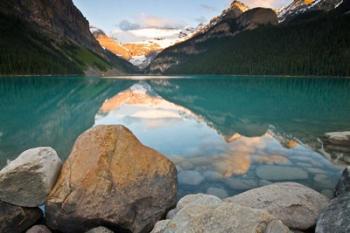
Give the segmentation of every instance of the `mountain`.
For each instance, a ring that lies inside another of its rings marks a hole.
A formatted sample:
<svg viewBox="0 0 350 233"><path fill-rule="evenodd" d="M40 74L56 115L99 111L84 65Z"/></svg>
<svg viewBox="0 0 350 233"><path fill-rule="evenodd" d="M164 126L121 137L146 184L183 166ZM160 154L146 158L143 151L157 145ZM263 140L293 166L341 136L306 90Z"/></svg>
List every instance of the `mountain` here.
<svg viewBox="0 0 350 233"><path fill-rule="evenodd" d="M134 65L142 68L146 67L155 56L157 54L161 51L161 47L157 44L153 42L133 43L121 43L115 38L109 36L100 29L94 27L90 27L90 30L95 38L101 46L115 55L129 61Z"/></svg>
<svg viewBox="0 0 350 233"><path fill-rule="evenodd" d="M193 36L193 37L202 35L209 34L209 35L214 34L220 31L224 32L229 26L230 20L233 20L239 17L244 12L250 9L249 8L249 7L242 3L238 1L234 1L230 4L229 8L225 9L220 15L211 19L209 23L198 30L197 31Z"/></svg>
<svg viewBox="0 0 350 233"><path fill-rule="evenodd" d="M113 56L102 48L90 32L89 27L89 23L78 9L74 5L72 0L7 0L0 2L0 29L1 33L0 42L0 74L95 74L118 74L134 72L135 68L132 65L120 58Z"/></svg>
<svg viewBox="0 0 350 233"><path fill-rule="evenodd" d="M221 21L209 30L186 41L166 49L157 56L145 72L167 74L234 74L257 75L319 75L350 76L350 69L348 62L350 58L350 31L348 27L350 20L347 5L350 0L346 0L335 9L328 11L318 11L310 10L296 16L291 20L278 24L276 14L271 9L257 8L243 12L236 18Z"/></svg>
<svg viewBox="0 0 350 233"><path fill-rule="evenodd" d="M342 0L294 0L291 4L279 10L278 15L280 22L287 20L287 21L291 19L300 14L310 11L329 11L334 9L339 5L341 4Z"/></svg>
<svg viewBox="0 0 350 233"><path fill-rule="evenodd" d="M128 61L131 57L130 51L120 43L118 41L111 38L105 34L102 30L95 27L90 27L90 30L95 38L99 43L102 47L108 50L114 54L123 58Z"/></svg>
<svg viewBox="0 0 350 233"><path fill-rule="evenodd" d="M200 56L207 53L208 49L203 45L212 40L224 38L232 38L244 31L248 30L252 30L258 27L266 25L275 25L278 23L277 16L273 10L265 8L257 8L249 10L241 3L234 1L228 9L224 10L221 15L211 20L208 25L203 28L200 32L198 32L192 37L190 39L164 50L163 52L158 55L148 68L151 73L167 73L174 66L181 66L183 62L189 62L187 58Z"/></svg>

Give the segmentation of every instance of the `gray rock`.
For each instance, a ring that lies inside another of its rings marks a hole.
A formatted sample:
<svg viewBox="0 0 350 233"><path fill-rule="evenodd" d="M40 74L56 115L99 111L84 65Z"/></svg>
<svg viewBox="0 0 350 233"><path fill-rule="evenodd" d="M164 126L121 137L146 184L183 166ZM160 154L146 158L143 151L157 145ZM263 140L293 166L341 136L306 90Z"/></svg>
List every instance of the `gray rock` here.
<svg viewBox="0 0 350 233"><path fill-rule="evenodd" d="M198 171L180 171L178 175L178 180L180 184L190 185L195 186L195 185L199 185L204 179Z"/></svg>
<svg viewBox="0 0 350 233"><path fill-rule="evenodd" d="M322 211L317 222L316 229L316 233L350 233L350 193L345 193L332 200L327 208Z"/></svg>
<svg viewBox="0 0 350 233"><path fill-rule="evenodd" d="M86 232L87 233L114 233L114 232L105 227L99 226L101 227L94 228Z"/></svg>
<svg viewBox="0 0 350 233"><path fill-rule="evenodd" d="M300 180L307 179L308 177L308 173L302 169L301 168L293 167L285 167L273 166L269 165L267 166L261 166L256 169L256 173L259 178L268 180L273 181L295 180Z"/></svg>
<svg viewBox="0 0 350 233"><path fill-rule="evenodd" d="M209 188L208 188L206 193L212 195L216 196L220 198L225 198L229 195L228 194L224 189L221 188L211 187Z"/></svg>
<svg viewBox="0 0 350 233"><path fill-rule="evenodd" d="M37 207L45 201L51 189L55 183L62 164L62 163L56 152L52 148L46 147L41 147L28 150L24 152L0 171L0 200L19 206L28 207Z"/></svg>
<svg viewBox="0 0 350 233"><path fill-rule="evenodd" d="M0 233L21 233L25 231L30 227L34 225L42 216L42 214L39 208L27 208L16 206L6 203L0 201Z"/></svg>
<svg viewBox="0 0 350 233"><path fill-rule="evenodd" d="M342 194L350 192L350 167L349 165L343 172L341 177L336 186L336 188L335 195L338 196Z"/></svg>
<svg viewBox="0 0 350 233"><path fill-rule="evenodd" d="M170 220L161 221L157 223L151 233L226 233L241 233L264 232L271 221L276 220L276 218L265 211L242 206L231 203L227 203L221 202L220 204L208 205L194 205L186 206L183 208Z"/></svg>
<svg viewBox="0 0 350 233"><path fill-rule="evenodd" d="M274 184L251 190L241 194L225 199L228 202L259 209L264 209L281 220L287 226L294 229L306 230L315 224L316 220L322 209L326 207L328 203L328 198L313 190L300 184L294 183L277 183Z"/></svg>
<svg viewBox="0 0 350 233"><path fill-rule="evenodd" d="M216 205L222 203L222 200L216 196L204 194L192 194L188 195L184 196L186 197L181 198L177 204L176 208L168 212L167 217L167 219L172 219L176 214L179 211L186 206L190 206L205 205L209 206L212 205Z"/></svg>
<svg viewBox="0 0 350 233"><path fill-rule="evenodd" d="M30 229L25 232L27 233L51 233L51 230L47 227L44 225L36 225L30 228Z"/></svg>
<svg viewBox="0 0 350 233"><path fill-rule="evenodd" d="M336 132L326 133L321 139L323 143L323 148L326 153L331 156L331 157L335 162L349 164L350 162L350 131L346 131L348 132Z"/></svg>
<svg viewBox="0 0 350 233"><path fill-rule="evenodd" d="M294 233L290 231L288 227L283 224L281 220L272 220L267 226L264 233Z"/></svg>

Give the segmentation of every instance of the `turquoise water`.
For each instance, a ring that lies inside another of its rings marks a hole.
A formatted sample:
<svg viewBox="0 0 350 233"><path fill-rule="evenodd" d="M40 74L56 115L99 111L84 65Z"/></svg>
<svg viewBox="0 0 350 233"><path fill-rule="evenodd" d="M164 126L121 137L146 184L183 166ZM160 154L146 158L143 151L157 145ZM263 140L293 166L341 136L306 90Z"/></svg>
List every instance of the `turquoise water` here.
<svg viewBox="0 0 350 233"><path fill-rule="evenodd" d="M26 149L39 146L52 146L63 159L67 157L77 136L85 130L98 124L123 124L132 130L142 143L152 147L166 155L177 165L179 176L179 197L188 193L202 192L214 194L223 197L273 182L288 181L296 181L307 185L326 194L330 194L341 171L317 151L319 144L317 139L327 132L350 130L350 79L318 78L237 77L221 76L195 76L191 77L128 77L121 79L114 79L55 77L0 77L0 167L4 166L7 160L13 159Z"/></svg>

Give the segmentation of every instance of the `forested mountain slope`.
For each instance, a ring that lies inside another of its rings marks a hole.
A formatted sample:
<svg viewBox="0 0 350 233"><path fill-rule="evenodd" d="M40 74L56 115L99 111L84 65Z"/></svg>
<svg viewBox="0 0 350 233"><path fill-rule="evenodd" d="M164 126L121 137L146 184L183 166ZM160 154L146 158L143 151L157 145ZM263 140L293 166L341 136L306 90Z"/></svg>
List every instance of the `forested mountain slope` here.
<svg viewBox="0 0 350 233"><path fill-rule="evenodd" d="M327 12L317 11L305 12L287 23L283 23L276 25L264 24L252 30L242 30L234 35L210 38L202 41L195 38L169 48L158 55L148 68L148 72L170 74L242 74L273 75L331 75L350 76L350 70L349 62L350 58L350 26L349 0L342 3L337 9ZM252 10L246 12L240 17L232 21L229 25L238 25L240 18Z"/></svg>
<svg viewBox="0 0 350 233"><path fill-rule="evenodd" d="M136 69L129 63L119 58L108 53L100 46L92 35L89 30L89 23L75 6L71 0L9 0L0 2L0 74L4 75L11 74L82 74L87 73L104 74L113 73L118 74L136 72Z"/></svg>

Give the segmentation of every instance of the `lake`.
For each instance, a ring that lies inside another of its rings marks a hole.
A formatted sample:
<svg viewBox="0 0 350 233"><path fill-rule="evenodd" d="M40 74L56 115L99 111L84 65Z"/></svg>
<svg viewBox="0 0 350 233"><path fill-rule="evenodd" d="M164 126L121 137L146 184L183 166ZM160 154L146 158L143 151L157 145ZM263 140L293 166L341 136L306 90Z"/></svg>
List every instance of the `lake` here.
<svg viewBox="0 0 350 233"><path fill-rule="evenodd" d="M330 78L254 77L216 76L157 77L133 77L117 78L51 77L0 77L0 167L4 166L8 160L15 159L23 150L40 146L52 146L63 160L67 157L76 138L84 131L96 125L107 124L122 124L132 130L142 143L161 152L176 164L178 170L179 190L179 197L187 194L200 192L213 194L222 197L233 195L252 188L275 182L295 181L306 185L330 196L342 170L325 158L318 150L322 147L318 139L328 132L350 131L350 79Z"/></svg>

